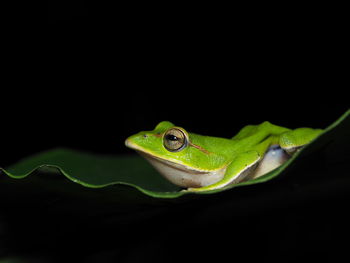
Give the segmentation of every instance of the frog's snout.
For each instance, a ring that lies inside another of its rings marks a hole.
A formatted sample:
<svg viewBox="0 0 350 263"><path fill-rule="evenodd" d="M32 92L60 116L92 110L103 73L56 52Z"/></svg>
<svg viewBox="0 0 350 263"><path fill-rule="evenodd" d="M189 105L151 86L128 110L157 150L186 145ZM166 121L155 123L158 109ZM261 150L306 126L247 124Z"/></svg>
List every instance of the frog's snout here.
<svg viewBox="0 0 350 263"><path fill-rule="evenodd" d="M142 138L144 137L139 135L141 134L135 134L133 135L128 137L125 141L125 146L132 149L136 149L137 145L137 143L134 143L140 140L140 138Z"/></svg>
<svg viewBox="0 0 350 263"><path fill-rule="evenodd" d="M126 141L124 142L125 144L125 146L129 147L129 142L128 138L124 140Z"/></svg>
<svg viewBox="0 0 350 263"><path fill-rule="evenodd" d="M133 148L132 145L131 137L133 137L131 136L127 138L126 138L125 142L125 146L129 148Z"/></svg>

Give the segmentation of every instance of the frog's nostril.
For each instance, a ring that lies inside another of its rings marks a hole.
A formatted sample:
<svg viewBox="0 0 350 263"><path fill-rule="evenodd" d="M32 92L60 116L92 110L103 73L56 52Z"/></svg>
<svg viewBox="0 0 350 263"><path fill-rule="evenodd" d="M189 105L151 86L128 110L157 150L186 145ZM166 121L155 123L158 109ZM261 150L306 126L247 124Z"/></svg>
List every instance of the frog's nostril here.
<svg viewBox="0 0 350 263"><path fill-rule="evenodd" d="M145 138L149 137L145 134L142 136Z"/></svg>

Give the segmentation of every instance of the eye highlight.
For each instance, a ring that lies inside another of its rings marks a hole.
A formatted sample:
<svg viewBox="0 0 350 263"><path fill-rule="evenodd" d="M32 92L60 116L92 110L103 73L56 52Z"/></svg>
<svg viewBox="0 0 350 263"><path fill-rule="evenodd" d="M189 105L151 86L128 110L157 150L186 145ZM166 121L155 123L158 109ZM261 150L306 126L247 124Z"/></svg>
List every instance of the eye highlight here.
<svg viewBox="0 0 350 263"><path fill-rule="evenodd" d="M163 141L164 147L168 150L172 152L175 152L180 151L186 147L188 142L187 136L184 131L183 131L179 128L171 128L164 134Z"/></svg>

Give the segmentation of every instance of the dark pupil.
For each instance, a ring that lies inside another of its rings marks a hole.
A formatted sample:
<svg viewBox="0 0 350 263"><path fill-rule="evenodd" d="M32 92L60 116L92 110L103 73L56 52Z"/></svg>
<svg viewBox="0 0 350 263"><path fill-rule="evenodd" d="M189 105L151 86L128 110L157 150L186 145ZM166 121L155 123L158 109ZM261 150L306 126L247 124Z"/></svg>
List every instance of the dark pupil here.
<svg viewBox="0 0 350 263"><path fill-rule="evenodd" d="M166 136L167 140L173 141L177 141L179 139L174 135L169 134L169 135Z"/></svg>

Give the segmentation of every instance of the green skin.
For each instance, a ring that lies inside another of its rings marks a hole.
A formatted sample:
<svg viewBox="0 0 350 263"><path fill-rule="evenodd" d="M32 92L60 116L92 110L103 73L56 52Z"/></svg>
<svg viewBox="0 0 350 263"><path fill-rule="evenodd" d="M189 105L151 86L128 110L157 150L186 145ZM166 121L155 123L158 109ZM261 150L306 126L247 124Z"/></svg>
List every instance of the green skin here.
<svg viewBox="0 0 350 263"><path fill-rule="evenodd" d="M237 183L245 179L246 175L256 168L272 145L278 145L286 152L291 155L302 146L309 143L323 131L319 129L299 128L294 130L274 125L268 122L264 122L259 125L249 125L242 128L232 139L206 136L186 132L183 128L177 127L169 121L163 121L158 124L153 131L143 131L129 137L126 141L126 146L135 150L143 154L149 160L155 159L159 163L166 163L166 167L177 167L165 177L170 178L183 175L177 175L177 171L186 171L192 178L196 179L200 176L206 174L207 178L214 178L216 174L222 174L219 180L203 186L194 186L190 179L180 185L190 191L206 191L221 188L234 183ZM171 151L165 147L164 140L167 140L165 134L174 128L179 129L185 136L186 143L179 151Z"/></svg>

